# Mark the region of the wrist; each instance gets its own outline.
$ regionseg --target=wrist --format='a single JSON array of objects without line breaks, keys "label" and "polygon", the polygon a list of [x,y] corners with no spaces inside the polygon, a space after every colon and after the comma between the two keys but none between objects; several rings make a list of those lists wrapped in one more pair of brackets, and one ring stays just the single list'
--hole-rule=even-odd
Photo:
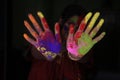
[{"label": "wrist", "polygon": [[82,58],[80,56],[76,56],[72,55],[69,51],[68,54],[68,55],[71,60],[76,61],[80,60]]},{"label": "wrist", "polygon": [[50,61],[56,58],[57,54],[50,51],[47,51],[46,48],[42,47],[38,47],[37,50],[40,51],[40,52],[46,59]]}]

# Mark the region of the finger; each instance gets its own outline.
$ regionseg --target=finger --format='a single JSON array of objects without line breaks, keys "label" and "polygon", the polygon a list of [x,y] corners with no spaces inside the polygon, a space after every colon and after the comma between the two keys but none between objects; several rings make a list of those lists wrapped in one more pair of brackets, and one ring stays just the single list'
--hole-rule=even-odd
[{"label": "finger", "polygon": [[74,29],[74,25],[71,24],[69,30],[68,39],[67,37],[67,42],[72,42],[73,40]]},{"label": "finger", "polygon": [[77,31],[75,34],[75,38],[77,39],[78,37],[79,39],[81,35],[88,21],[92,15],[92,14],[93,13],[89,12],[82,21],[80,25],[79,26],[78,30]]},{"label": "finger", "polygon": [[69,30],[69,32],[67,40],[67,47],[69,47],[73,48],[73,40],[74,42],[73,38],[74,30],[74,25],[71,24]]},{"label": "finger", "polygon": [[39,37],[37,33],[31,28],[30,24],[26,21],[24,21],[24,24],[26,28],[27,28],[34,38],[38,38]]},{"label": "finger", "polygon": [[99,36],[94,39],[93,38],[93,42],[94,44],[101,40],[105,35],[107,33],[103,32],[99,35]]},{"label": "finger", "polygon": [[55,26],[55,32],[56,40],[60,42],[61,44],[61,39],[60,32],[60,28],[59,23],[56,23]]},{"label": "finger", "polygon": [[45,31],[50,29],[49,28],[49,27],[47,23],[45,18],[41,12],[38,12],[37,14],[41,20],[43,27]]},{"label": "finger", "polygon": [[35,45],[35,41],[29,37],[25,32],[23,35],[23,36],[27,41],[33,45]]},{"label": "finger", "polygon": [[85,31],[85,33],[89,33],[90,31],[94,25],[96,21],[100,14],[99,12],[96,12],[92,18],[89,24],[88,25],[88,26]]},{"label": "finger", "polygon": [[97,25],[90,33],[90,37],[93,38],[97,33],[103,24],[104,23],[104,19],[101,19]]},{"label": "finger", "polygon": [[35,28],[40,35],[40,32],[42,32],[42,28],[41,30],[40,26],[35,19],[32,14],[29,14],[28,16]]}]

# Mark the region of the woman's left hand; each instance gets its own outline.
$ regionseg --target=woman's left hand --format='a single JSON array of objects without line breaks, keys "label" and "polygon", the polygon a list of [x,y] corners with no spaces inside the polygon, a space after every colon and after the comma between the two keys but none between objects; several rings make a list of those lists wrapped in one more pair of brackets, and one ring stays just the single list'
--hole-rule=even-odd
[{"label": "woman's left hand", "polygon": [[28,16],[33,25],[35,29],[35,31],[28,22],[28,21],[25,20],[24,22],[25,26],[29,31],[34,38],[35,39],[30,38],[26,33],[23,34],[25,35],[23,35],[26,40],[34,46],[35,46],[40,53],[41,54],[47,59],[49,60],[53,60],[56,56],[60,54],[61,46],[61,41],[60,32],[59,23],[56,23],[55,26],[55,36],[53,33],[50,29],[45,18],[41,12],[38,12],[38,16],[40,19],[43,26],[43,31],[42,28],[38,23],[32,14],[29,14]]},{"label": "woman's left hand", "polygon": [[[95,37],[95,36],[103,24],[104,23],[104,19],[100,19],[99,23],[93,28],[94,25],[96,21],[100,14],[99,12],[96,12],[92,18],[89,24],[87,25],[88,21],[92,15],[92,14],[93,13],[89,12],[82,21],[81,24],[80,24],[78,29],[74,35],[74,25],[71,24],[70,26],[69,33],[67,40],[67,47],[66,45],[68,52],[69,56],[71,56],[71,55],[75,57],[73,58],[78,58],[79,56],[79,60],[81,58],[90,51],[93,46],[105,36],[105,32],[102,32],[99,36]],[[87,26],[87,27],[85,30],[85,26]]]}]

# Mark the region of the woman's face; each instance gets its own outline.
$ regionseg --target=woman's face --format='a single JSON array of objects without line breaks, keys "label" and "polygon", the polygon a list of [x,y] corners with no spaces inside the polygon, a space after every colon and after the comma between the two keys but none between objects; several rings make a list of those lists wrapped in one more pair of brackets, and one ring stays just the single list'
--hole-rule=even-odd
[{"label": "woman's face", "polygon": [[71,24],[75,25],[74,26],[74,30],[76,31],[82,19],[83,18],[81,18],[78,16],[73,16],[67,20],[64,25],[62,31],[62,37],[63,35],[64,39],[67,39],[68,34],[69,30],[70,23]]}]

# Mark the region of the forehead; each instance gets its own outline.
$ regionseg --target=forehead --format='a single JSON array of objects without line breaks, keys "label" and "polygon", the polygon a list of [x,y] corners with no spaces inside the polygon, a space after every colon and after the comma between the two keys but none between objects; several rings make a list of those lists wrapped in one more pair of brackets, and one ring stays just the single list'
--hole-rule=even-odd
[{"label": "forehead", "polygon": [[73,16],[69,18],[65,23],[63,29],[64,31],[68,31],[69,30],[69,26],[70,24],[77,25],[78,24],[79,16]]},{"label": "forehead", "polygon": [[65,22],[65,23],[63,27],[63,28],[64,31],[68,31],[69,29],[69,25],[72,24],[73,24],[75,29],[77,29],[79,25],[83,18],[83,16],[79,16],[75,15],[71,17]]},{"label": "forehead", "polygon": [[69,18],[68,21],[69,22],[75,23],[78,22],[79,16],[73,16]]}]

